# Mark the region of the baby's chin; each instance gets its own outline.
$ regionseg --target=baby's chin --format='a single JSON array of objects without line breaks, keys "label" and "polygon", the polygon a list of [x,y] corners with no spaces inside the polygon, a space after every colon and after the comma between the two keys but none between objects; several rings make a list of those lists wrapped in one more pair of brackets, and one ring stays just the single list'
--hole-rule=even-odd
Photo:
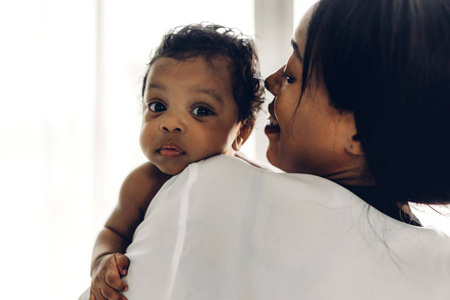
[{"label": "baby's chin", "polygon": [[[168,175],[173,175],[171,176],[177,175],[183,171],[188,165],[216,155],[220,155],[220,152],[219,154],[207,155],[204,156],[198,159],[191,161],[172,159],[162,161],[156,160],[158,159],[152,160],[149,161],[154,164],[160,171]],[[221,153],[224,154],[226,153]],[[231,154],[226,154],[229,155]]]},{"label": "baby's chin", "polygon": [[173,175],[171,176],[177,175],[183,171],[189,164],[155,164],[161,172],[162,172],[168,175]]}]

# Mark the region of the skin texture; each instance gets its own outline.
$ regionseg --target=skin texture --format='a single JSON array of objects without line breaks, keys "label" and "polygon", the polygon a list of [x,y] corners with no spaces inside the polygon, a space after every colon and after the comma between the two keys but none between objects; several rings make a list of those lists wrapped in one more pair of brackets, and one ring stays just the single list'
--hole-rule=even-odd
[{"label": "skin texture", "polygon": [[357,132],[353,112],[339,111],[331,105],[325,85],[317,74],[313,74],[312,80],[301,98],[302,76],[302,59],[305,46],[307,30],[312,12],[311,8],[300,23],[296,30],[292,41],[293,51],[286,64],[266,79],[266,87],[275,97],[274,101],[269,105],[272,126],[267,126],[265,132],[269,139],[269,146],[267,152],[268,160],[274,165],[287,172],[298,173],[306,173],[321,176],[343,184],[356,185],[372,185],[373,183],[369,177],[364,175],[366,171],[364,155],[360,142],[356,138]]},{"label": "skin texture", "polygon": [[[147,87],[144,94],[145,108],[140,139],[141,147],[146,157],[164,173],[173,175],[179,173],[190,163],[218,154],[234,155],[235,151],[232,146],[237,137],[243,134],[244,129],[242,123],[238,121],[238,108],[232,93],[231,84],[224,85],[223,82],[231,82],[230,73],[227,69],[227,61],[223,59],[214,59],[214,68],[208,65],[203,57],[196,57],[183,61],[164,57],[157,60],[150,69],[147,80]],[[247,137],[241,136],[240,142]]]},{"label": "skin texture", "polygon": [[218,154],[235,155],[252,131],[252,126],[244,126],[238,120],[238,107],[232,95],[231,79],[226,59],[220,58],[213,59],[214,68],[210,66],[203,57],[196,57],[182,61],[168,58],[159,58],[149,70],[144,98],[143,120],[140,141],[142,150],[150,161],[133,171],[123,183],[118,204],[97,238],[94,248],[91,272],[91,292],[90,299],[127,299],[118,292],[128,290],[128,286],[120,279],[126,275],[130,262],[123,253],[131,242],[135,230],[142,221],[149,204],[161,187],[171,176],[179,173],[190,163]]},{"label": "skin texture", "polygon": [[117,291],[124,291],[128,288],[120,278],[126,275],[129,264],[128,258],[123,254],[130,243],[135,230],[144,217],[147,207],[160,188],[171,176],[163,173],[155,166],[148,162],[133,171],[125,180],[121,188],[119,198],[119,202],[97,238],[94,248],[91,270],[91,275],[90,300],[95,299],[99,300],[108,299],[127,299]]}]

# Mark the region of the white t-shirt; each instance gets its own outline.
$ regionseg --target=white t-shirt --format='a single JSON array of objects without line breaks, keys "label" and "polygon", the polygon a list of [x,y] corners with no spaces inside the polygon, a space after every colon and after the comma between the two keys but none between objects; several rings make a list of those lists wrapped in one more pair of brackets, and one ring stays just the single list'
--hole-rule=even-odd
[{"label": "white t-shirt", "polygon": [[131,262],[128,274],[124,279],[129,283],[129,290],[124,294],[129,300],[150,299],[204,300],[325,299],[341,300],[400,299],[431,299],[435,300],[450,299],[450,237],[433,229],[417,227],[400,222],[381,213],[344,188],[328,180],[312,175],[276,173],[255,168],[237,158],[221,155],[191,165],[164,185],[149,207],[144,220],[136,230],[133,241],[126,253]]}]

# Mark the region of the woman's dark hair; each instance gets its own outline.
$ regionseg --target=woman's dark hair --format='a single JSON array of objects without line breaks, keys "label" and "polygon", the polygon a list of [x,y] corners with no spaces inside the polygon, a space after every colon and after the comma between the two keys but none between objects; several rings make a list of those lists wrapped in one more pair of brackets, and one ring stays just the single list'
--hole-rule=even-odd
[{"label": "woman's dark hair", "polygon": [[231,73],[232,87],[233,95],[239,109],[239,121],[244,121],[244,125],[252,125],[252,122],[246,123],[249,117],[255,118],[264,100],[264,87],[259,68],[259,64],[254,43],[252,39],[233,29],[214,24],[205,23],[177,27],[169,31],[164,37],[160,45],[156,50],[154,55],[149,64],[143,81],[142,92],[143,98],[145,89],[148,72],[154,62],[162,57],[167,57],[176,59],[181,61],[200,56],[205,58],[210,67],[214,67],[213,60],[218,57],[225,57],[229,62]]},{"label": "woman's dark hair", "polygon": [[369,170],[381,192],[399,205],[409,201],[433,204],[450,204],[450,0],[321,0],[316,7],[309,26],[304,57],[302,94],[311,80],[313,72],[322,78],[329,93],[331,103],[338,109],[353,111],[358,133],[357,138],[361,141]]}]

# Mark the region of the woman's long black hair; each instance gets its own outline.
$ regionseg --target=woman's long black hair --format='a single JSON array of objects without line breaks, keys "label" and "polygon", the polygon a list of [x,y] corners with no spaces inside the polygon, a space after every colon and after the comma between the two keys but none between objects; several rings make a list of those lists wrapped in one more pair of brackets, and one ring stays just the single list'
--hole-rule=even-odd
[{"label": "woman's long black hair", "polygon": [[325,82],[332,104],[337,108],[354,112],[358,133],[357,138],[361,141],[369,170],[381,192],[391,201],[399,205],[409,201],[432,204],[450,204],[450,0],[321,0],[314,11],[308,32],[304,57],[303,90],[311,81],[311,73],[316,72]]}]

